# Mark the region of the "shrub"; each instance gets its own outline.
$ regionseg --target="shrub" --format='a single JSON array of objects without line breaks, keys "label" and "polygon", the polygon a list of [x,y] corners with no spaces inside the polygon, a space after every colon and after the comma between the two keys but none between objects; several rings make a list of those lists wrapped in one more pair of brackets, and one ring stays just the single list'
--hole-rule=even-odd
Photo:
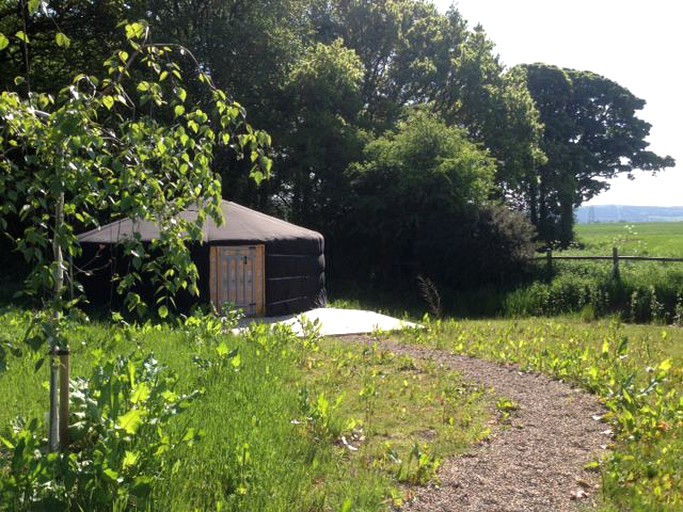
[{"label": "shrub", "polygon": [[455,288],[474,288],[492,284],[499,285],[518,281],[526,276],[530,270],[529,260],[534,254],[534,228],[522,214],[512,211],[501,205],[490,205],[480,208],[473,208],[465,214],[454,216],[448,221],[444,218],[437,220],[435,224],[422,231],[416,243],[415,253],[420,267],[437,282]]},{"label": "shrub", "polygon": [[504,302],[505,313],[515,316],[528,315],[554,315],[575,312],[597,317],[618,313],[625,321],[641,323],[645,322],[666,323],[679,321],[682,315],[683,273],[679,268],[641,262],[622,266],[620,280],[615,280],[612,275],[611,264],[583,263],[556,263],[556,273],[549,282],[538,280],[507,295]]},{"label": "shrub", "polygon": [[194,442],[198,435],[192,428],[172,437],[166,427],[170,419],[186,409],[198,392],[182,395],[175,393],[177,378],[162,366],[151,355],[143,359],[121,356],[108,360],[96,359],[91,378],[74,380],[70,429],[71,445],[59,453],[46,453],[47,441],[39,434],[45,430],[40,421],[33,419],[28,422],[18,419],[8,434],[0,438],[0,510],[104,510],[143,507],[150,495],[154,481],[161,478],[165,467],[163,455],[178,445]]}]

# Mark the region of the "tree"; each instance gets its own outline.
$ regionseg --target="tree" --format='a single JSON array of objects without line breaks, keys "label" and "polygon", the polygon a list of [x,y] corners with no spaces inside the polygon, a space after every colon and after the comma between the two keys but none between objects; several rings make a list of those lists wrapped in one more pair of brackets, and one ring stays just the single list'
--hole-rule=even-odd
[{"label": "tree", "polygon": [[[125,38],[116,25],[130,16],[130,3],[123,0],[75,0],[67,2],[60,0],[6,0],[0,8],[0,32],[15,43],[0,53],[0,89],[10,89],[26,92],[30,89],[55,94],[69,83],[72,77],[79,73],[90,75],[100,73],[102,62],[117,48],[124,44]],[[55,34],[60,33],[60,40],[69,42],[69,46],[55,44]],[[16,76],[21,76],[24,82],[19,88],[12,82]]]},{"label": "tree", "polygon": [[560,68],[543,64],[534,64],[521,67],[526,72],[528,86],[545,127],[541,146],[547,157],[547,163],[539,167],[538,187],[530,190],[528,199],[533,220],[542,238],[547,241],[557,240],[564,246],[573,239],[573,209],[610,187],[607,180],[624,173],[632,180],[634,171],[641,170],[655,173],[668,167],[673,167],[676,163],[670,156],[662,157],[646,149],[650,145],[646,141],[651,125],[637,117],[637,112],[645,106],[645,102],[617,83],[594,73]]},{"label": "tree", "polygon": [[491,192],[497,198],[504,198],[523,208],[523,191],[535,176],[536,167],[545,160],[539,146],[542,128],[536,108],[526,86],[525,75],[517,70],[506,71],[494,51],[494,45],[480,26],[470,29],[458,11],[453,8],[444,16],[429,2],[399,1],[368,2],[362,1],[330,2],[338,7],[325,10],[329,18],[337,23],[336,33],[360,56],[366,70],[362,90],[365,107],[361,119],[364,127],[376,133],[392,128],[405,109],[420,105],[426,106],[449,124],[464,128],[472,140],[484,145],[497,161],[497,185]]},{"label": "tree", "polygon": [[281,202],[287,205],[287,210],[294,221],[305,224],[317,229],[332,227],[334,220],[343,210],[344,197],[349,188],[344,172],[350,163],[361,156],[362,142],[356,122],[362,106],[360,89],[363,73],[363,67],[354,51],[345,48],[341,39],[329,45],[319,43],[309,49],[306,55],[294,65],[285,83],[282,94],[291,106],[293,114],[280,141],[282,149],[278,159],[275,180],[281,184],[280,190],[275,194]]},{"label": "tree", "polygon": [[[5,231],[7,215],[18,215],[23,227],[15,243],[32,267],[25,287],[42,298],[55,313],[45,332],[54,354],[69,344],[59,336],[60,313],[71,305],[64,293],[69,258],[80,254],[77,231],[122,217],[152,221],[161,225],[162,235],[147,247],[136,238],[123,240],[124,250],[132,258],[133,269],[129,274],[117,276],[119,292],[126,293],[128,306],[141,312],[148,308],[132,287],[146,275],[157,285],[158,299],[154,307],[161,318],[167,315],[175,293],[184,288],[197,295],[197,269],[190,257],[189,244],[201,241],[202,224],[208,215],[220,223],[221,182],[211,168],[214,150],[220,145],[230,146],[237,153],[247,152],[253,165],[252,176],[260,181],[271,165],[264,152],[269,137],[245,124],[245,111],[212,84],[210,77],[197,68],[197,80],[206,87],[212,109],[207,111],[188,102],[180,66],[174,57],[192,55],[182,47],[154,44],[145,23],[134,23],[124,26],[128,47],[115,52],[106,62],[107,75],[103,78],[80,74],[56,96],[30,91],[28,95],[5,91],[0,94],[0,225]],[[177,215],[192,204],[198,211],[196,222],[183,219]],[[56,436],[51,429],[51,448],[56,447]],[[57,44],[67,45],[65,38],[56,36]]]},{"label": "tree", "polygon": [[398,125],[397,129],[369,143],[365,152],[365,162],[352,167],[351,172],[356,199],[355,208],[356,214],[347,227],[347,245],[355,251],[355,264],[364,266],[363,271],[385,282],[391,279],[399,279],[417,270],[436,275],[439,264],[449,266],[454,263],[437,258],[435,254],[447,254],[452,249],[462,251],[464,247],[453,248],[452,235],[458,224],[472,210],[485,203],[493,186],[495,163],[485,150],[468,140],[466,132],[458,127],[449,127],[437,117],[427,112],[417,111]]}]

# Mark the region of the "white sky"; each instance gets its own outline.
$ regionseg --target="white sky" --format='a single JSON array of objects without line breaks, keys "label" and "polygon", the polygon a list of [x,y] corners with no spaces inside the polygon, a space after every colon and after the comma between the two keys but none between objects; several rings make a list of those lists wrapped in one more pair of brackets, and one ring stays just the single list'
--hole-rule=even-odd
[{"label": "white sky", "polygon": [[[683,116],[683,101],[680,85],[680,53],[683,49],[683,17],[680,2],[672,0],[454,0],[455,5],[472,28],[480,22],[490,39],[495,43],[497,52],[505,65],[540,62],[575,69],[592,71],[613,80],[648,103],[637,115],[652,125],[649,138],[650,148],[661,156],[670,155],[676,159],[678,165],[653,177],[648,173],[636,172],[634,182],[621,177],[611,181],[611,189],[586,204],[612,204],[654,206],[683,206],[683,144],[680,127]],[[443,12],[452,4],[452,0],[433,0]]]}]

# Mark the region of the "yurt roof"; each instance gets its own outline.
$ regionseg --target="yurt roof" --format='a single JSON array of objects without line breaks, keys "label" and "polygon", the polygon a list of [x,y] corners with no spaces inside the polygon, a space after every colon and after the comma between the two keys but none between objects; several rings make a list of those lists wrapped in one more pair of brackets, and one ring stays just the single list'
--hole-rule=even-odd
[{"label": "yurt roof", "polygon": [[[269,242],[274,241],[310,239],[321,239],[322,235],[316,232],[256,211],[223,199],[221,205],[224,221],[219,227],[211,218],[207,218],[203,227],[203,242]],[[149,221],[133,221],[129,219],[122,219],[79,235],[79,241],[87,243],[97,243],[112,244],[129,237],[134,233],[139,233],[142,241],[150,241],[159,238],[160,230],[158,225]],[[179,214],[183,219],[194,221],[197,217],[197,209],[190,208]]]}]

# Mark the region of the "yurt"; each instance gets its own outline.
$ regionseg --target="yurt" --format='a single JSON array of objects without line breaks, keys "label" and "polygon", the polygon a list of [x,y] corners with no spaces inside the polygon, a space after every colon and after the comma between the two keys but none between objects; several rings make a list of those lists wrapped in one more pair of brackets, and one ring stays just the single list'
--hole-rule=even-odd
[{"label": "yurt", "polygon": [[[203,226],[203,243],[192,248],[193,259],[199,271],[200,302],[210,302],[219,307],[229,303],[243,310],[247,316],[273,316],[297,313],[326,305],[324,242],[323,236],[316,232],[228,201],[223,201],[221,207],[225,223],[218,227],[209,217]],[[90,301],[100,305],[116,300],[111,282],[116,269],[121,273],[121,253],[115,249],[118,241],[137,233],[143,242],[150,242],[159,237],[160,229],[155,223],[123,219],[79,235],[83,251],[78,267],[89,275],[83,282]],[[187,220],[195,220],[197,213],[195,209],[187,209],[180,215]]]}]

